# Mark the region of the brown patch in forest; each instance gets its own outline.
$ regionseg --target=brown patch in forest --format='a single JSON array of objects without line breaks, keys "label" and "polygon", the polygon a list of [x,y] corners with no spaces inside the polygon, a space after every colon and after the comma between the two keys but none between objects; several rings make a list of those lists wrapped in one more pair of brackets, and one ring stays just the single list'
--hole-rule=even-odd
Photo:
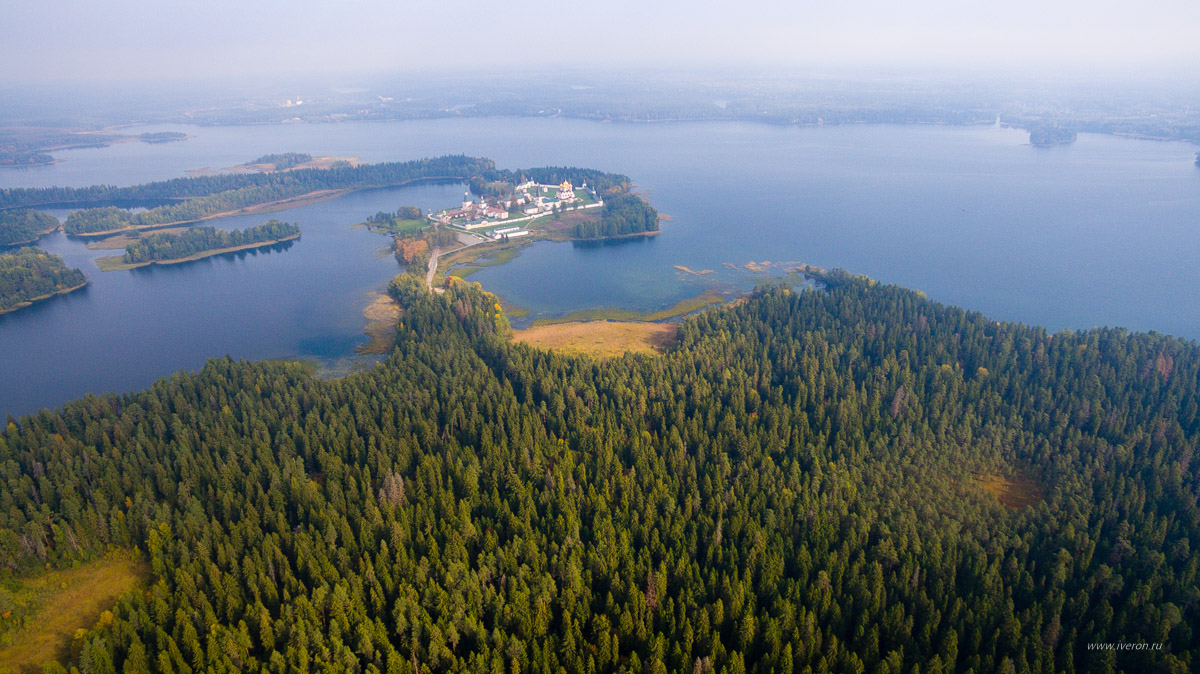
[{"label": "brown patch in forest", "polygon": [[1012,480],[995,475],[978,475],[974,478],[975,482],[987,492],[1000,500],[1002,504],[1011,509],[1018,509],[1041,502],[1045,496],[1045,489],[1037,483],[1031,480],[1015,476]]},{"label": "brown patch in forest", "polygon": [[384,293],[371,293],[372,301],[363,311],[364,317],[367,321],[364,331],[371,339],[366,345],[362,345],[356,350],[360,353],[371,354],[383,354],[388,352],[395,346],[395,333],[402,312],[400,307],[391,297]]},{"label": "brown patch in forest", "polygon": [[628,352],[655,355],[663,354],[675,341],[679,324],[606,321],[588,321],[536,326],[514,332],[514,341],[528,344],[537,348],[557,350],[562,352],[603,358],[616,357]]},{"label": "brown patch in forest", "polygon": [[50,660],[67,658],[76,630],[92,628],[98,622],[111,621],[111,614],[106,615],[126,593],[148,583],[151,571],[144,561],[123,552],[115,552],[104,558],[68,570],[52,571],[36,577],[19,580],[19,589],[13,593],[14,603],[28,610],[20,626],[4,626],[3,643],[0,647],[0,674],[11,672],[41,671],[41,665]]}]

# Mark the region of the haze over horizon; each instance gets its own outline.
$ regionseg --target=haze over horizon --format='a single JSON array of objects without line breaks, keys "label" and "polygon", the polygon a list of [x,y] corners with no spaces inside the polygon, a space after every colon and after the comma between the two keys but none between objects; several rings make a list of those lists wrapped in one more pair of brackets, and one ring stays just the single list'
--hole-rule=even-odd
[{"label": "haze over horizon", "polygon": [[234,79],[252,77],[300,77],[548,69],[738,68],[749,67],[934,69],[1037,72],[1060,71],[1172,74],[1194,73],[1200,60],[1200,4],[1183,0],[1163,0],[1153,10],[1135,14],[1127,4],[1073,0],[1051,4],[1022,0],[976,7],[946,0],[922,0],[901,4],[870,0],[839,4],[751,2],[733,10],[726,3],[669,1],[650,5],[620,0],[598,8],[517,1],[498,9],[458,0],[429,5],[360,0],[323,3],[272,0],[244,3],[221,0],[162,3],[149,0],[119,0],[103,4],[64,0],[42,3],[6,3],[0,7],[0,24],[8,28],[0,46],[0,57],[7,63],[0,84],[64,83],[151,79]]}]

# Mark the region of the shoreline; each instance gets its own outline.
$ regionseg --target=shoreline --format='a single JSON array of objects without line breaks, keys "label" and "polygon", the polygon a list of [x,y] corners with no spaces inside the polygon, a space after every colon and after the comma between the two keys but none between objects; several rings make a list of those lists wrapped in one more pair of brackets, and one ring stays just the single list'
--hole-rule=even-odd
[{"label": "shoreline", "polygon": [[0,315],[2,315],[23,309],[42,301],[50,299],[56,296],[68,294],[86,287],[91,281],[86,279],[82,284],[60,290],[44,295],[28,299],[21,302],[6,309],[0,309]]},{"label": "shoreline", "polygon": [[320,190],[302,195],[242,208],[234,211],[225,211],[196,219],[127,227],[116,229],[82,233],[68,234],[68,236],[83,239],[101,239],[132,232],[140,232],[183,227],[210,220],[230,217],[271,213],[321,202],[343,196],[357,190],[351,189]]},{"label": "shoreline", "polygon": [[365,323],[363,331],[370,339],[368,343],[356,347],[355,352],[359,355],[381,355],[389,353],[395,347],[395,334],[403,309],[385,290],[384,292],[367,292],[366,297],[369,301],[362,313]]},{"label": "shoreline", "polygon": [[117,229],[71,234],[67,235],[83,239],[100,239],[120,234],[188,226],[196,223],[229,217],[270,213],[323,202],[360,191],[401,187],[428,181],[451,180],[465,180],[456,176],[433,176],[412,179],[404,182],[384,185],[372,185],[359,187],[319,190],[295,196],[245,207],[229,211],[225,211],[195,219],[125,227]]},{"label": "shoreline", "polygon": [[183,258],[175,258],[167,260],[157,260],[131,264],[120,262],[110,262],[122,260],[124,257],[116,256],[100,257],[95,260],[98,268],[103,272],[128,270],[150,266],[159,265],[164,266],[195,261],[227,253],[263,248],[281,243],[300,239],[301,233],[275,240],[245,244],[240,246],[205,251]]},{"label": "shoreline", "polygon": [[0,249],[13,248],[32,245],[36,245],[40,238],[61,229],[61,224],[41,232],[33,239],[5,244],[0,244]]},{"label": "shoreline", "polygon": [[712,290],[706,290],[698,295],[685,298],[666,308],[654,311],[645,312],[617,307],[600,307],[572,312],[559,317],[536,319],[530,324],[530,328],[576,323],[597,322],[620,322],[656,323],[689,315],[713,305],[727,304],[723,296]]}]

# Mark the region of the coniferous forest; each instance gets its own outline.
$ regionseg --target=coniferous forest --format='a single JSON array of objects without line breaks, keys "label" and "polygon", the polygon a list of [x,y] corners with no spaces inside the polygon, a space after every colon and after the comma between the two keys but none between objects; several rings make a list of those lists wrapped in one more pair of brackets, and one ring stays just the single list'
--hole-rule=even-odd
[{"label": "coniferous forest", "polygon": [[86,277],[80,269],[69,268],[60,257],[52,255],[33,247],[26,247],[7,252],[0,252],[0,314],[9,311],[31,302],[46,299],[56,294],[79,288],[87,283]]},{"label": "coniferous forest", "polygon": [[601,210],[601,216],[599,220],[578,223],[575,227],[574,235],[581,239],[604,238],[658,231],[658,212],[639,196],[631,194],[618,194],[608,198]]},{"label": "coniferous forest", "polygon": [[8,246],[35,242],[41,235],[58,227],[60,222],[49,214],[23,209],[14,210],[0,211],[0,246]]},{"label": "coniferous forest", "polygon": [[276,242],[300,234],[300,228],[294,224],[272,219],[261,225],[238,230],[219,230],[213,227],[190,227],[176,234],[164,233],[151,234],[127,245],[122,261],[127,264],[137,264],[159,261],[166,261],[187,258],[209,251],[241,247],[256,243]]},{"label": "coniferous forest", "polygon": [[[819,291],[764,286],[746,300],[687,319],[668,354],[597,361],[512,344],[496,298],[465,282],[433,295],[415,277],[399,277],[389,290],[404,306],[395,352],[379,367],[338,380],[319,380],[298,364],[212,360],[199,373],[170,376],[140,394],[87,398],[8,423],[0,441],[0,566],[15,572],[91,559],[110,546],[139,549],[153,568],[153,583],[122,600],[108,623],[80,635],[77,667],[83,672],[975,672],[1195,671],[1200,650],[1200,511],[1200,353],[1193,342],[1110,329],[1052,333],[933,303],[913,292],[833,272]],[[979,475],[1020,476],[1042,490],[1034,503],[1011,509],[976,484]],[[1103,642],[1163,644],[1143,651],[1094,650]]]}]

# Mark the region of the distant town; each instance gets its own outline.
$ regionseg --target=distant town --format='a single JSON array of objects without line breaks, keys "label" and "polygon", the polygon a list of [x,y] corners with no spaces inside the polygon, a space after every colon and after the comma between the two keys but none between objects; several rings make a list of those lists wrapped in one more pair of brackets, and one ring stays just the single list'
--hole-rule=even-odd
[{"label": "distant town", "polygon": [[569,180],[556,185],[540,184],[530,180],[515,186],[511,196],[487,199],[481,198],[476,202],[467,191],[460,208],[430,213],[428,217],[433,221],[459,230],[483,235],[496,240],[517,238],[531,234],[529,230],[516,223],[524,223],[552,214],[603,207],[604,202],[597,192],[584,182],[576,189]]}]

